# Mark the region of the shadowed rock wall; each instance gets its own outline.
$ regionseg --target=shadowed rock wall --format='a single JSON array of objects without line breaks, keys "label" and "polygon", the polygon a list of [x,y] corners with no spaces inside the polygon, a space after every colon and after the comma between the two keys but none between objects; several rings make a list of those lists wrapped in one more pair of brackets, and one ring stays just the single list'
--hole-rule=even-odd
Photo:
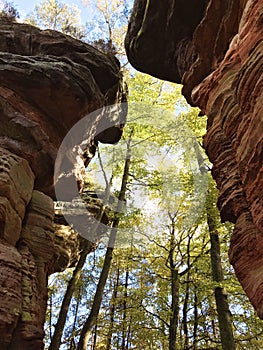
[{"label": "shadowed rock wall", "polygon": [[204,139],[204,146],[213,166],[212,174],[216,181],[219,192],[218,206],[221,214],[222,221],[230,221],[236,224],[231,240],[229,256],[238,278],[260,317],[263,318],[263,149],[263,98],[262,94],[263,82],[263,0],[214,0],[192,1],[174,0],[160,3],[156,0],[136,0],[130,22],[125,44],[130,62],[139,70],[170,81],[183,84],[183,94],[191,105],[200,107],[202,113],[208,115],[207,133]]},{"label": "shadowed rock wall", "polygon": [[[47,278],[50,273],[61,271],[75,263],[79,255],[81,247],[81,240],[73,230],[61,223],[54,224],[54,165],[59,147],[63,139],[74,124],[93,111],[106,105],[125,100],[125,94],[117,60],[105,55],[91,46],[54,31],[42,31],[29,25],[21,24],[0,24],[0,326],[1,350],[43,349],[43,326],[45,318],[47,295]],[[113,143],[117,142],[121,136],[125,115],[125,110],[111,127],[98,133],[97,128],[103,121],[104,114],[99,114],[89,120],[90,134],[82,157],[79,161],[76,172],[72,172],[81,188],[82,172],[94,154],[98,141]],[[95,244],[90,243],[90,252],[95,248]],[[89,215],[95,215],[97,209],[94,205],[94,213]]]}]

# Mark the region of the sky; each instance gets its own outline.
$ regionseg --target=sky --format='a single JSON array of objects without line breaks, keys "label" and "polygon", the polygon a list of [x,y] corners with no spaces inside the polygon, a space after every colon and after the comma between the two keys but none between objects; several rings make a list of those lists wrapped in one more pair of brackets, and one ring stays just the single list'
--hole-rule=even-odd
[{"label": "sky", "polygon": [[[21,19],[23,19],[28,13],[33,11],[36,4],[43,2],[41,1],[43,0],[36,1],[38,0],[13,0],[12,2],[14,6],[18,11],[20,15]],[[64,0],[60,2],[66,3],[70,5],[76,5],[81,11],[81,16],[83,24],[87,21],[90,16],[89,10],[85,7],[83,6],[82,1],[83,0],[74,0],[76,1],[70,0]]]}]

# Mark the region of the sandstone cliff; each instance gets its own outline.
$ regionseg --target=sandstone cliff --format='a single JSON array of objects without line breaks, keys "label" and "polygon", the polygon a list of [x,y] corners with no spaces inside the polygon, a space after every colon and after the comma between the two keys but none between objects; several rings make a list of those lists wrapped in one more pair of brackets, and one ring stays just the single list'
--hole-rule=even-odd
[{"label": "sandstone cliff", "polygon": [[263,80],[262,72],[263,50],[263,0],[175,0],[162,2],[154,0],[135,0],[134,7],[126,38],[126,49],[130,62],[138,69],[162,79],[183,84],[183,94],[191,105],[200,107],[202,114],[208,115],[207,133],[204,139],[204,146],[213,166],[212,174],[216,181],[219,191],[218,206],[220,210],[222,221],[230,221],[236,224],[231,240],[229,256],[238,278],[260,317],[263,318],[263,149],[263,98],[262,94]]},{"label": "sandstone cliff", "polygon": [[[0,202],[0,324],[1,350],[28,349],[43,349],[43,325],[45,317],[47,294],[47,278],[50,273],[61,271],[75,263],[81,248],[81,240],[76,233],[57,218],[55,226],[53,200],[55,196],[53,175],[55,162],[59,146],[67,133],[79,120],[105,105],[125,101],[125,94],[119,70],[117,59],[109,57],[92,47],[55,31],[42,31],[26,24],[0,24]],[[90,133],[83,153],[77,163],[77,172],[67,158],[71,173],[66,175],[75,177],[81,187],[83,170],[94,154],[98,142],[116,143],[120,138],[122,125],[125,121],[125,110],[121,112],[107,130],[99,127],[105,117],[111,119],[111,115],[97,114],[88,121]],[[95,215],[100,204],[96,203],[90,215]],[[90,250],[94,249],[95,244],[90,242]]]}]

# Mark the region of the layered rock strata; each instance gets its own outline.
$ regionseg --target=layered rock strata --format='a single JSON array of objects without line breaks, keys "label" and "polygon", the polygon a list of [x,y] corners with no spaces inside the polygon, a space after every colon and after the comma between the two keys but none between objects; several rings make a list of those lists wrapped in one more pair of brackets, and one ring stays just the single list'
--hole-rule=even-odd
[{"label": "layered rock strata", "polygon": [[136,0],[126,39],[126,48],[129,59],[136,68],[160,78],[183,84],[183,93],[191,105],[200,107],[201,113],[208,115],[207,133],[204,139],[204,146],[213,166],[212,174],[216,181],[219,191],[218,205],[222,220],[235,223],[235,227],[231,240],[229,256],[238,278],[260,317],[263,318],[263,149],[263,98],[262,94],[263,80],[262,72],[263,52],[263,0],[186,1],[174,0],[160,4],[156,1]]},{"label": "layered rock strata", "polygon": [[[42,31],[29,25],[13,23],[15,24],[0,24],[0,217],[0,320],[1,350],[14,350],[43,349],[44,325],[47,295],[47,275],[74,265],[78,258],[83,241],[66,223],[58,221],[54,225],[54,166],[60,145],[66,135],[75,124],[85,117],[87,121],[87,132],[81,150],[77,163],[70,152],[77,145],[71,142],[65,152],[60,154],[60,161],[66,163],[66,172],[57,174],[56,180],[73,177],[80,188],[85,167],[93,156],[99,142],[115,143],[120,139],[122,126],[125,121],[125,109],[115,107],[115,113],[91,113],[107,105],[125,101],[125,93],[118,62],[115,58],[107,56],[89,45],[55,31]],[[101,204],[96,204],[88,215],[95,216]],[[96,247],[96,241],[90,244],[90,252]]]}]

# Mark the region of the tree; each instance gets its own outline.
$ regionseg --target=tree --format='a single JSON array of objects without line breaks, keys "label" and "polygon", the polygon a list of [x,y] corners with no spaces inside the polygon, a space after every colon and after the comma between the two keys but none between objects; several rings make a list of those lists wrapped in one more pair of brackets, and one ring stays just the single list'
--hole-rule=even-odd
[{"label": "tree", "polygon": [[0,21],[5,23],[16,22],[16,21],[20,16],[18,10],[14,7],[13,3],[11,3],[4,1],[2,5],[2,8],[0,12]]},{"label": "tree", "polygon": [[118,203],[115,216],[113,220],[112,227],[110,231],[109,241],[105,256],[103,265],[99,280],[97,286],[91,309],[88,317],[84,324],[81,332],[77,350],[86,350],[88,342],[92,328],[95,324],[98,316],[101,304],[104,290],[110,270],[116,238],[117,233],[117,229],[119,225],[120,219],[119,213],[121,212],[127,189],[127,185],[129,174],[130,165],[131,159],[130,160],[131,155],[130,144],[133,131],[132,129],[127,145],[127,149],[124,168],[122,178],[121,188],[119,194],[118,199]]},{"label": "tree", "polygon": [[58,0],[43,0],[40,4],[36,5],[34,11],[26,17],[26,22],[41,28],[56,30],[60,31],[64,33],[72,36],[78,39],[83,39],[86,35],[86,30],[81,24],[80,11],[77,6],[73,5],[69,5]]},{"label": "tree", "polygon": [[176,347],[177,332],[179,313],[179,270],[176,263],[175,258],[175,251],[176,247],[175,238],[175,217],[170,214],[171,224],[169,228],[170,232],[170,239],[169,258],[167,261],[170,270],[171,286],[171,304],[170,309],[171,313],[169,323],[169,350],[176,350],[177,346]]},{"label": "tree", "polygon": [[222,347],[223,350],[235,350],[235,344],[233,332],[233,323],[232,318],[227,299],[227,294],[225,289],[220,285],[223,281],[223,271],[222,267],[219,236],[217,228],[217,220],[215,206],[215,201],[212,199],[211,188],[207,198],[206,212],[207,214],[207,223],[209,231],[211,248],[210,247],[211,260],[213,282],[214,281],[219,284],[215,287],[215,296],[218,316],[220,332]]},{"label": "tree", "polygon": [[63,332],[67,317],[70,304],[72,299],[73,293],[74,293],[81,274],[82,269],[85,263],[88,252],[90,252],[89,246],[90,242],[86,242],[88,243],[84,244],[77,264],[73,272],[73,274],[67,286],[66,292],[63,298],[57,322],[55,326],[55,330],[50,342],[49,350],[55,350],[59,349],[61,342]]},{"label": "tree", "polygon": [[[170,252],[168,260],[170,265],[169,266],[170,275],[167,276],[167,278],[171,283],[172,296],[171,311],[171,317],[169,322],[165,321],[167,326],[169,323],[170,343],[170,349],[174,349],[176,345],[176,338],[177,322],[179,310],[178,306],[179,304],[179,287],[178,289],[179,274],[177,264],[174,260],[175,252],[175,248],[177,247],[171,237],[170,244]],[[158,184],[158,173],[157,171],[153,177],[151,174],[151,169],[147,170],[147,165],[142,168],[143,161],[138,158],[140,155],[140,149],[137,149],[136,152],[137,156],[134,163],[131,167],[131,171],[130,176],[136,180],[140,179],[140,182],[148,186],[150,180],[152,179],[157,186],[160,187],[161,183]],[[143,128],[138,125],[136,127],[136,132],[146,139],[152,138],[162,146],[164,145],[163,134],[155,129],[149,126],[149,127]],[[152,84],[159,83],[152,80],[151,85],[149,81],[153,78],[148,77],[149,83],[148,87],[155,93],[152,96],[148,94],[148,98],[153,96],[153,104],[157,102],[161,92],[163,84],[160,85],[160,89],[153,90]],[[171,233],[173,237],[175,233],[175,224],[171,225]],[[133,143],[135,145],[139,143],[136,137]],[[126,311],[123,314],[123,320],[127,318]],[[132,325],[129,331],[129,333],[132,333]],[[124,309],[127,310],[126,303]],[[133,121],[131,120],[131,124],[133,125]],[[123,324],[123,328],[126,326]],[[122,335],[122,341],[124,338]],[[171,102],[171,106],[173,105]],[[127,125],[126,131],[128,127]],[[161,153],[163,152],[161,149]],[[130,182],[130,186],[132,185]],[[122,344],[123,347],[123,341]]]},{"label": "tree", "polygon": [[88,42],[107,54],[112,55],[116,55],[123,65],[127,65],[127,59],[123,43],[127,28],[128,18],[131,11],[131,1],[125,0],[84,0],[83,2],[94,14],[94,18],[87,25],[89,35],[87,37]]},{"label": "tree", "polygon": [[119,267],[117,267],[114,278],[113,285],[113,290],[110,302],[110,314],[109,312],[110,320],[109,329],[107,334],[106,349],[107,350],[111,350],[112,336],[113,335],[114,319],[115,314],[116,302],[118,292],[120,276],[120,271]]}]

